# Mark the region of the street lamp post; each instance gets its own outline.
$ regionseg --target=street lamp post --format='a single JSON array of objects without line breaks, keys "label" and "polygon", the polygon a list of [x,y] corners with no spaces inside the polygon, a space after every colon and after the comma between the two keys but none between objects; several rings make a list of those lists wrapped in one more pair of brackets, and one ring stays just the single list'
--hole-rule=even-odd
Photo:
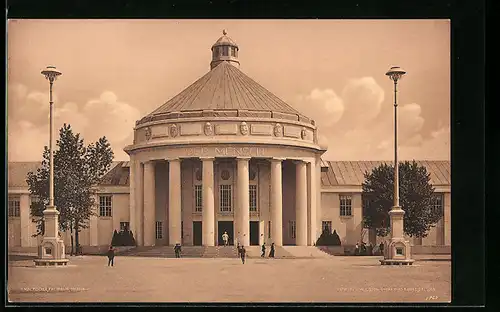
[{"label": "street lamp post", "polygon": [[53,149],[53,98],[52,94],[53,84],[57,77],[63,74],[53,66],[49,66],[45,69],[41,73],[45,76],[48,81],[49,79],[50,87],[49,99],[50,107],[50,111],[49,116],[50,122],[49,139],[50,165],[49,200],[49,204],[48,208],[54,207],[54,180]]},{"label": "street lamp post", "polygon": [[397,83],[406,73],[404,70],[397,66],[393,66],[385,73],[394,83],[394,204],[390,212],[390,218],[391,238],[389,242],[387,242],[384,251],[384,259],[380,260],[382,265],[389,264],[411,264],[415,261],[411,259],[411,247],[408,241],[405,240],[404,235],[404,210],[400,207],[399,194],[399,173],[398,150],[398,134],[397,111]]},{"label": "street lamp post", "polygon": [[392,67],[386,74],[394,83],[394,205],[393,209],[400,209],[399,200],[399,174],[398,151],[398,137],[397,108],[397,82],[407,73],[399,67]]},{"label": "street lamp post", "polygon": [[49,180],[49,204],[43,212],[44,216],[44,229],[43,238],[40,246],[38,246],[38,258],[34,260],[35,265],[66,265],[69,260],[65,256],[63,240],[59,236],[58,217],[59,213],[54,204],[54,175],[53,152],[53,102],[52,91],[54,82],[62,73],[53,66],[49,66],[41,72],[50,83],[49,108],[49,118],[50,122],[49,129],[49,168],[50,173]]}]

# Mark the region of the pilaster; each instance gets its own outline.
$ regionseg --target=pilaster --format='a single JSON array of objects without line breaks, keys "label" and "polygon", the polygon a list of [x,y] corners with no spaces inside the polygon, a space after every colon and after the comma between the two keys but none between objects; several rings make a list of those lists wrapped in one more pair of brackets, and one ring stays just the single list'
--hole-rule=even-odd
[{"label": "pilaster", "polygon": [[21,234],[21,247],[31,247],[31,229],[30,206],[30,201],[29,194],[22,194],[20,197],[20,222]]}]

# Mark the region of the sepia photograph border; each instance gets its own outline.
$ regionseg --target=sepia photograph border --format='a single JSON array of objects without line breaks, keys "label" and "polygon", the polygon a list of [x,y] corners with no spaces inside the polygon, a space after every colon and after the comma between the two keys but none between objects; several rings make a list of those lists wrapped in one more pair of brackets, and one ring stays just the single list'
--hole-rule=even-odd
[{"label": "sepia photograph border", "polygon": [[[106,19],[110,18],[199,19],[227,18],[236,19],[428,19],[449,19],[451,23],[451,138],[452,200],[453,204],[451,243],[452,257],[451,263],[452,277],[451,304],[408,303],[400,304],[375,303],[371,304],[313,303],[274,304],[270,303],[236,303],[232,304],[208,303],[186,303],[182,304],[160,303],[115,303],[89,304],[77,303],[71,304],[9,303],[7,299],[7,266],[5,266],[5,305],[23,307],[109,307],[113,306],[126,307],[131,306],[158,307],[210,307],[237,306],[338,307],[396,306],[400,307],[423,306],[482,306],[486,303],[485,266],[486,245],[485,234],[485,93],[485,27],[486,5],[484,1],[334,1],[259,1],[255,0],[209,1],[121,1],[26,1],[18,0],[7,3],[6,19],[72,18],[87,19],[95,18]],[[4,236],[5,262],[8,263],[7,248],[7,235]],[[7,206],[7,185],[6,181],[4,202]],[[7,169],[7,152],[3,161]],[[3,232],[7,233],[7,221]],[[491,209],[495,209],[495,205],[490,203]],[[7,218],[6,208],[3,216]],[[5,182],[8,175],[5,170]]]}]

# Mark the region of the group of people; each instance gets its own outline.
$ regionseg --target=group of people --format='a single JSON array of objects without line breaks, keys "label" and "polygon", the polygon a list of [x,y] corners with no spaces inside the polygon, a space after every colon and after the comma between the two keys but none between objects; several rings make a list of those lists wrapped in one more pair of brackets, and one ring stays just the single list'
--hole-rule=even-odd
[{"label": "group of people", "polygon": [[[373,245],[370,243],[367,247],[365,243],[365,242],[362,241],[361,243],[356,243],[355,248],[355,252],[354,250],[355,255],[373,255],[374,251],[373,249],[374,249]],[[385,245],[381,242],[379,246],[380,253],[383,254],[384,246]]]},{"label": "group of people", "polygon": [[[274,258],[275,252],[275,247],[274,243],[272,243],[270,249],[270,251],[268,257],[270,258]],[[261,248],[262,254],[261,252],[261,257],[263,257],[264,259],[265,255],[266,247],[264,243]]]},{"label": "group of people", "polygon": [[[108,258],[108,266],[114,266],[114,263],[115,251],[113,247],[114,246],[110,246],[106,254]],[[175,256],[176,258],[180,258],[181,256],[181,246],[178,242],[174,247]]]},{"label": "group of people", "polygon": [[[243,265],[245,263],[246,251],[246,250],[242,244],[241,246],[239,242],[237,244],[238,257],[240,257],[242,261]],[[229,236],[226,231],[222,234],[223,246],[228,246],[229,244]],[[270,258],[274,258],[275,252],[275,247],[274,243],[272,243],[270,249],[269,256]],[[261,257],[265,257],[266,246],[263,243],[261,250],[262,250]]]},{"label": "group of people", "polygon": [[[240,257],[243,264],[245,263],[246,254],[246,250],[243,245],[240,245],[238,241],[237,247],[238,253],[238,257]],[[108,266],[113,266],[114,264],[115,251],[111,245],[107,252],[108,262]],[[181,255],[181,246],[178,242],[174,247],[175,257],[180,259]],[[225,247],[229,245],[229,236],[226,231],[222,235],[223,242]],[[275,255],[275,246],[272,242],[270,249],[268,257],[273,259]],[[261,247],[261,257],[265,258],[266,247],[264,243]],[[358,243],[355,248],[358,249]]]},{"label": "group of people", "polygon": [[[243,264],[245,263],[246,251],[246,250],[242,244],[241,246],[238,242],[237,247],[238,255],[241,259]],[[267,255],[271,258],[274,258],[275,254],[275,247],[274,243],[272,243],[270,249],[269,255]],[[261,248],[262,254],[261,252],[261,257],[264,258],[265,256],[266,247],[264,243]]]}]

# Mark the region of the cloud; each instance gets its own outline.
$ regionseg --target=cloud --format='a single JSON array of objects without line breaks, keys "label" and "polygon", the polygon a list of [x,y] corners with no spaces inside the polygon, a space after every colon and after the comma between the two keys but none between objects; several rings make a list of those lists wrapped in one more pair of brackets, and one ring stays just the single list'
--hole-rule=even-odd
[{"label": "cloud", "polygon": [[404,146],[400,148],[401,159],[437,160],[450,160],[451,155],[450,134],[450,126],[446,126],[432,132],[430,137],[426,139],[422,139],[421,144],[414,146]]},{"label": "cloud", "polygon": [[415,103],[411,103],[398,107],[398,133],[402,141],[403,142],[413,137],[413,135],[419,132],[422,128],[424,124],[424,119],[421,115],[421,106]]},{"label": "cloud", "polygon": [[[339,97],[333,88],[320,89],[316,88],[305,94],[299,95],[290,103],[297,109],[315,120],[319,130],[318,138],[323,146],[329,146],[322,158],[332,160],[391,160],[394,156],[394,118],[392,104],[384,108],[384,91],[371,76],[348,80]],[[106,136],[110,142],[117,159],[129,159],[123,151],[124,146],[132,143],[135,121],[141,117],[139,110],[128,104],[120,101],[118,96],[110,91],[104,91],[97,97],[83,103],[69,102],[61,104],[56,101],[54,113],[56,131],[65,123],[71,124],[74,130],[82,135],[86,142],[95,142],[99,137]],[[48,144],[48,93],[31,90],[20,84],[11,84],[8,89],[8,161],[24,161],[39,160],[42,154],[43,146]],[[429,133],[424,132],[425,119],[422,115],[422,107],[417,103],[404,103],[398,106],[398,138],[399,154],[401,159],[450,159],[450,132],[448,123],[442,120],[435,129]]]},{"label": "cloud", "polygon": [[331,89],[315,89],[306,95],[300,95],[294,100],[296,109],[316,121],[316,124],[325,127],[333,125],[341,118],[344,111],[344,105],[341,98]]},{"label": "cloud", "polygon": [[[394,119],[393,106],[383,109],[384,91],[372,77],[364,77],[349,80],[341,92],[342,97],[337,96],[333,89],[320,90],[315,89],[305,96],[298,96],[294,107],[308,107],[302,111],[315,120],[320,132],[321,144],[330,147],[322,158],[332,160],[390,160],[394,158]],[[436,130],[429,135],[424,135],[423,130],[425,122],[420,104],[415,103],[398,105],[398,150],[401,159],[449,159],[449,126],[441,122]],[[327,108],[332,98],[339,107],[334,116]],[[315,101],[313,106],[311,101]]]},{"label": "cloud", "polygon": [[345,115],[343,119],[349,122],[366,122],[372,120],[378,116],[381,110],[381,105],[384,99],[384,90],[378,85],[373,77],[364,77],[362,78],[349,80],[342,92],[342,99],[345,104]]},{"label": "cloud", "polygon": [[[81,134],[87,144],[103,136],[107,137],[115,154],[116,159],[128,159],[128,155],[123,151],[124,146],[133,142],[132,130],[140,116],[140,111],[125,102],[120,102],[116,94],[110,91],[105,91],[96,99],[92,99],[83,104],[68,102],[60,105],[54,96],[54,133],[57,139],[57,132],[64,123],[71,124],[74,131]],[[44,148],[49,142],[49,124],[48,93],[33,91],[29,92],[28,88],[20,83],[9,86],[8,92],[8,161],[29,161],[40,160]]]},{"label": "cloud", "polygon": [[126,103],[120,102],[117,97],[113,92],[107,91],[102,93],[99,99],[95,99],[87,102],[83,108],[82,113],[91,121],[92,125],[91,129],[88,129],[87,134],[95,140],[99,137],[105,135],[113,146],[122,142],[128,137],[133,130],[136,120],[140,119],[140,113],[137,109]]},{"label": "cloud", "polygon": [[8,119],[8,161],[27,161],[40,160],[43,152],[43,147],[49,143],[48,125],[44,130],[46,131],[40,131],[43,130],[32,123],[24,120],[16,121]]}]

